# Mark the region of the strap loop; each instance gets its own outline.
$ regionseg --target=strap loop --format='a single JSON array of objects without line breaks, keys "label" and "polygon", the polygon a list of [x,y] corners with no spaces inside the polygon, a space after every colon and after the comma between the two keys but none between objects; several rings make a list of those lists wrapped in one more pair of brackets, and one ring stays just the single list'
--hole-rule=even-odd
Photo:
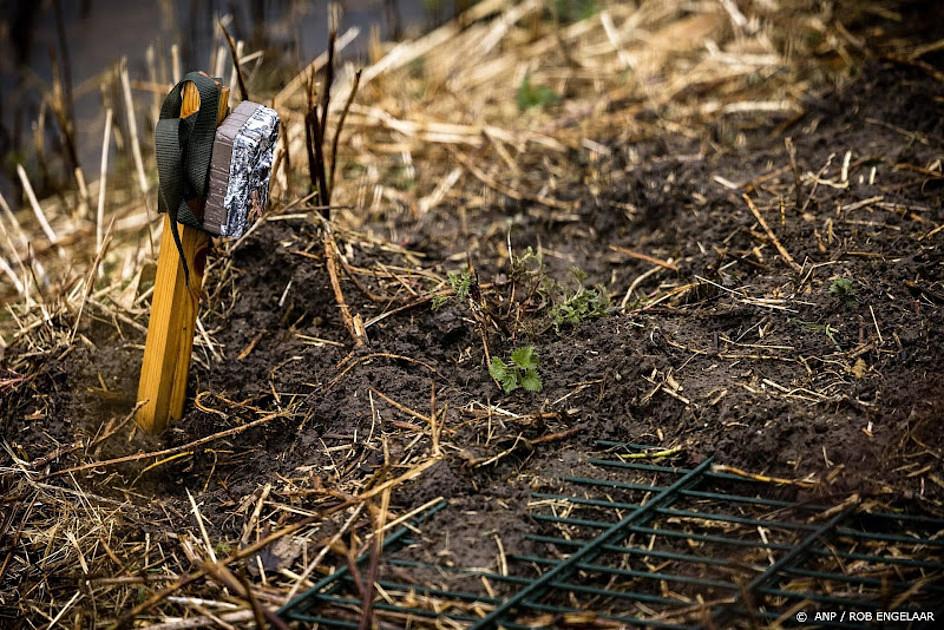
[{"label": "strap loop", "polygon": [[[158,210],[169,214],[173,237],[183,266],[186,284],[189,288],[189,272],[177,226],[178,222],[197,228],[202,228],[202,220],[193,213],[187,202],[194,199],[205,199],[207,192],[208,176],[215,136],[220,89],[219,84],[204,73],[190,71],[168,94],[163,101],[155,131],[155,142],[159,179]],[[187,82],[193,82],[199,92],[200,102],[198,110],[184,118],[180,118],[184,88]]]}]

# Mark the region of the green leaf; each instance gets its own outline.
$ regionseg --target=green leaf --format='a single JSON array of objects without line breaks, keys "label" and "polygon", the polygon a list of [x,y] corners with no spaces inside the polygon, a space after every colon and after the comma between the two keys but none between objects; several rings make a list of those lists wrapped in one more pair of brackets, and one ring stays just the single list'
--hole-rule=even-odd
[{"label": "green leaf", "polygon": [[532,85],[530,78],[527,74],[522,81],[517,91],[516,96],[517,105],[521,111],[536,107],[540,108],[557,103],[561,99],[552,89],[544,85]]},{"label": "green leaf", "polygon": [[471,287],[473,278],[471,274],[467,272],[449,272],[447,276],[447,280],[452,289],[459,300],[464,300],[468,297]]},{"label": "green leaf", "polygon": [[855,293],[855,288],[853,282],[847,278],[838,278],[833,280],[829,288],[829,293],[836,296],[847,297]]},{"label": "green leaf", "polygon": [[506,394],[511,392],[518,388],[518,375],[514,372],[508,372],[505,376],[501,381],[502,388]]},{"label": "green leaf", "polygon": [[508,367],[502,359],[498,357],[493,357],[489,365],[488,370],[491,377],[495,380],[501,382],[505,379],[508,373]]},{"label": "green leaf", "polygon": [[535,370],[530,370],[526,372],[521,380],[521,385],[526,391],[534,393],[540,392],[542,388],[542,382],[540,377]]},{"label": "green leaf", "polygon": [[518,367],[525,369],[532,369],[537,367],[537,359],[535,355],[535,351],[533,346],[524,346],[514,349],[511,355],[512,362]]}]

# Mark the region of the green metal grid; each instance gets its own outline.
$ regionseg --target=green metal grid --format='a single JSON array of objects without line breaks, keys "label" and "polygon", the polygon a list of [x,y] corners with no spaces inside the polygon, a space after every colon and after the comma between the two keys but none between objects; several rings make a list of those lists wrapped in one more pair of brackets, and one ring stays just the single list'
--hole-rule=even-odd
[{"label": "green metal grid", "polygon": [[[599,441],[610,457],[591,460],[601,476],[562,478],[563,493],[533,492],[537,510],[531,515],[538,531],[525,537],[547,552],[508,556],[509,574],[421,563],[397,553],[420,542],[413,532],[431,524],[436,514],[449,507],[442,501],[386,538],[377,596],[372,604],[376,627],[425,627],[434,625],[481,630],[500,628],[564,627],[591,622],[629,627],[680,628],[749,626],[776,621],[784,626],[799,625],[793,613],[802,610],[812,616],[815,611],[929,610],[944,601],[944,518],[788,501],[770,496],[772,485],[712,470],[710,458],[691,468],[625,461],[618,456],[648,451],[651,447]],[[356,628],[363,605],[349,570],[344,565],[279,610],[281,617],[307,627]],[[433,588],[409,571],[486,579],[493,589]],[[819,627],[849,625],[821,622]]]}]

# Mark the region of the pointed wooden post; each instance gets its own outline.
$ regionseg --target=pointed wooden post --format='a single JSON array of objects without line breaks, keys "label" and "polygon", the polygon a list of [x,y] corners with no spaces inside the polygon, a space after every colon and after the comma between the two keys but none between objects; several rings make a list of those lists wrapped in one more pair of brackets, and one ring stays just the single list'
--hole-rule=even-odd
[{"label": "pointed wooden post", "polygon": [[[184,254],[190,273],[190,288],[186,284],[183,269],[172,235],[169,215],[165,214],[148,328],[137,398],[140,405],[136,415],[137,424],[146,432],[156,434],[164,430],[171,420],[179,420],[183,412],[193,342],[206,259],[210,243],[208,234],[202,230],[178,223]],[[200,105],[200,95],[194,83],[188,82],[184,87],[180,118],[185,118],[196,112]],[[218,126],[228,113],[229,88],[221,88],[217,121]]]}]

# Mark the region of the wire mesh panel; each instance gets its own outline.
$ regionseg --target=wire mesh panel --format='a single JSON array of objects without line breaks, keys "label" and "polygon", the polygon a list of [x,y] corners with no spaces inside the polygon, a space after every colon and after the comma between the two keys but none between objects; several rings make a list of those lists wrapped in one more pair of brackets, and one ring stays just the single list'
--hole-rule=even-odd
[{"label": "wire mesh panel", "polygon": [[[717,469],[710,458],[691,468],[652,462],[648,447],[601,442],[605,455],[591,461],[594,475],[562,477],[559,491],[534,493],[530,504],[533,532],[526,536],[535,551],[507,556],[507,566],[498,572],[418,562],[399,551],[421,542],[415,534],[430,514],[422,515],[387,538],[373,606],[375,624],[381,627],[531,628],[536,627],[651,627],[658,628],[757,627],[775,622],[789,627],[806,621],[826,626],[881,620],[880,614],[929,611],[944,600],[944,519],[878,511],[855,499],[834,506],[784,500],[776,484]],[[349,570],[343,567],[282,609],[285,618],[328,627],[356,627],[364,606]],[[447,507],[441,502],[430,513]]]}]

